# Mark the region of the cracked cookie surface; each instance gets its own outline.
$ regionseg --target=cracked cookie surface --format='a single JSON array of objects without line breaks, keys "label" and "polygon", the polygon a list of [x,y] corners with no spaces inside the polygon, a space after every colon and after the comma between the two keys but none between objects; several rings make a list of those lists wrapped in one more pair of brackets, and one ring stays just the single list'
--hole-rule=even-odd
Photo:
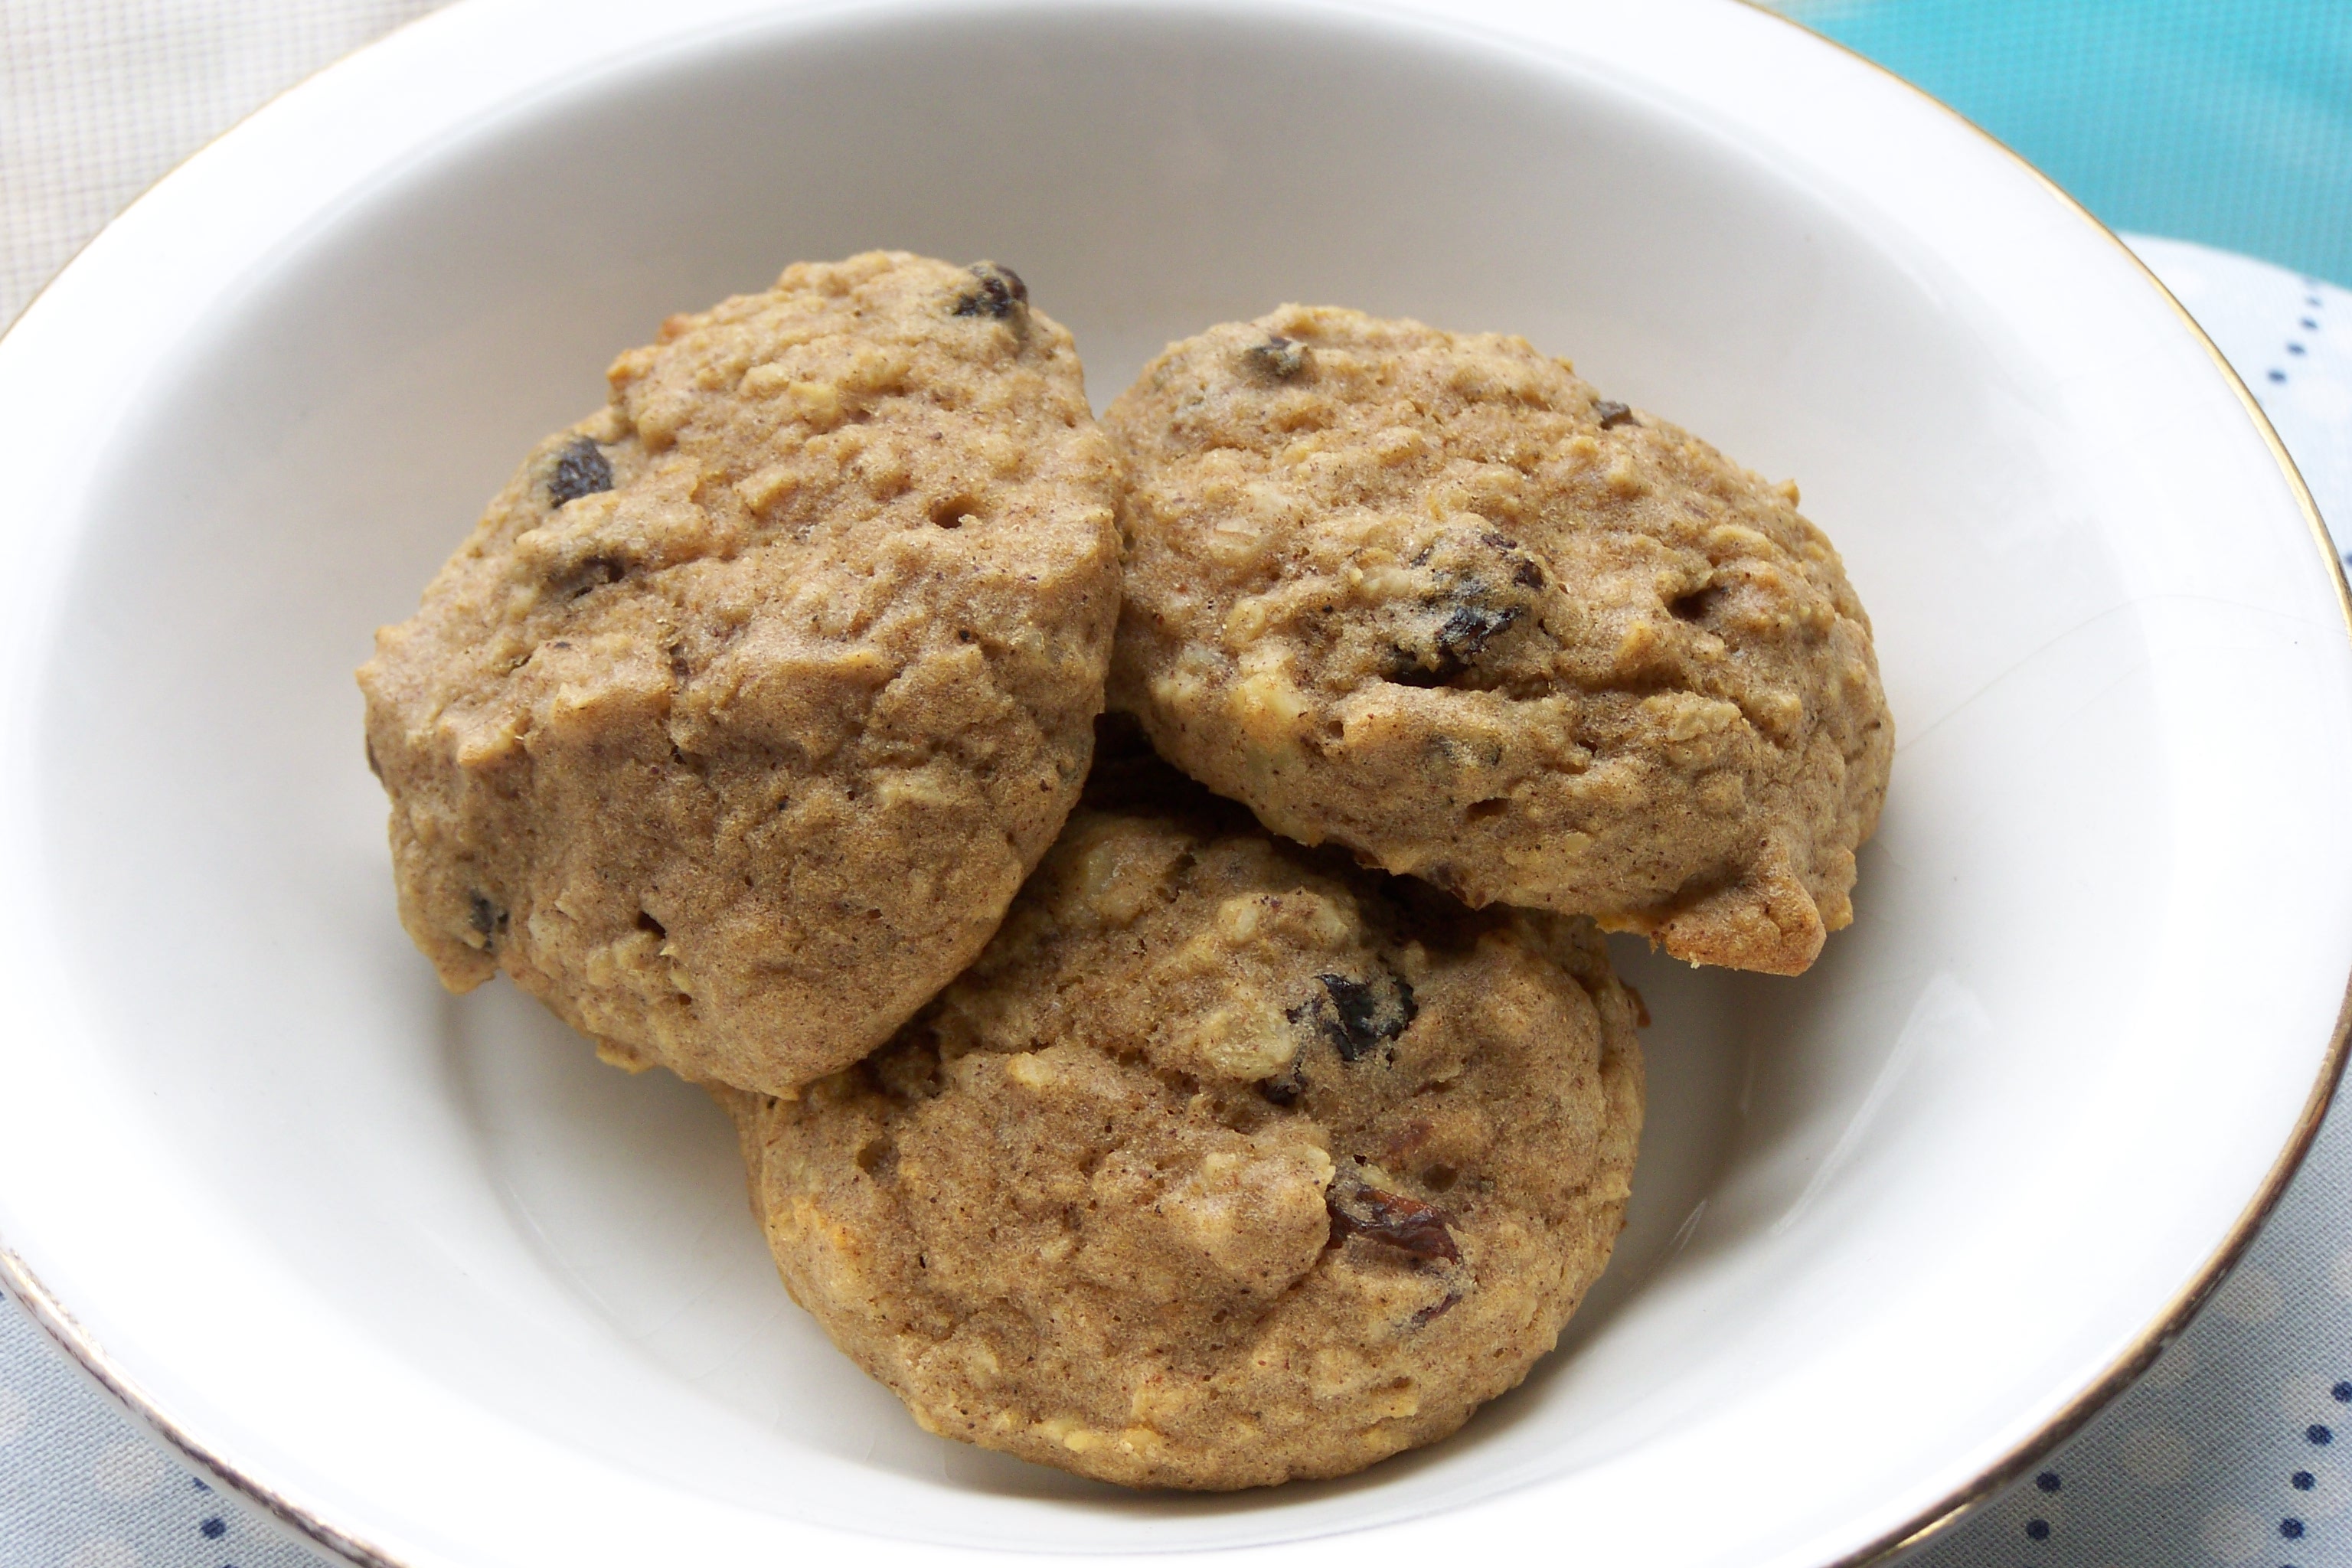
[{"label": "cracked cookie surface", "polygon": [[1622,1223],[1643,1110],[1635,999],[1615,981],[1590,921],[1512,910],[1471,911],[1431,890],[1273,839],[1241,812],[1149,765],[1125,790],[1100,778],[980,960],[880,1053],[788,1099],[721,1092],[741,1131],[755,1206],[791,1293],[929,1430],[1125,1485],[1227,1489],[1343,1474],[1454,1430],[1478,1404],[1518,1384],[1602,1268]]},{"label": "cracked cookie surface", "polygon": [[1114,455],[1090,416],[1072,342],[1006,269],[874,252],[836,264],[793,266],[772,289],[665,322],[658,341],[614,362],[608,408],[540,446],[429,586],[415,617],[382,631],[363,669],[369,759],[392,797],[391,837],[404,924],[451,987],[466,990],[501,968],[620,1062],[778,1092],[839,1068],[876,1047],[977,953],[1074,804],[1087,765],[1118,595]]},{"label": "cracked cookie surface", "polygon": [[1875,826],[1894,746],[1866,616],[1828,538],[1797,511],[1794,486],[1770,486],[1679,428],[1607,398],[1517,337],[1456,334],[1342,310],[1291,306],[1171,345],[1110,408],[1104,422],[1128,458],[1127,576],[1110,700],[1140,718],[1163,755],[1292,838],[1344,844],[1371,864],[1431,879],[1466,899],[1591,915],[1694,962],[1800,973],[1851,916],[1855,850]]}]

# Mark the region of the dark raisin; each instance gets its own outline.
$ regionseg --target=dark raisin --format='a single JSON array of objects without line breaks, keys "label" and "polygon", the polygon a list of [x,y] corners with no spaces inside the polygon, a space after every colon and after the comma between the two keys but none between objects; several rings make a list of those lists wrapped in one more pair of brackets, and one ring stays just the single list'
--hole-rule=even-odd
[{"label": "dark raisin", "polygon": [[1341,1177],[1327,1192],[1327,1208],[1331,1217],[1331,1238],[1336,1244],[1355,1234],[1396,1247],[1422,1260],[1460,1261],[1460,1253],[1448,1227],[1452,1216],[1443,1207]]},{"label": "dark raisin", "polygon": [[575,437],[562,450],[547,485],[552,506],[561,507],[585,495],[606,491],[614,488],[611,464],[597,443],[585,436]]},{"label": "dark raisin", "polygon": [[1517,559],[1513,568],[1513,581],[1520,586],[1530,588],[1542,588],[1546,581],[1541,566],[1532,559],[1524,556]]},{"label": "dark raisin", "polygon": [[474,931],[482,938],[485,948],[494,945],[509,922],[508,913],[481,893],[477,891],[469,893],[468,921]]},{"label": "dark raisin", "polygon": [[1400,976],[1384,972],[1370,982],[1331,973],[1317,975],[1326,994],[1321,1006],[1311,1005],[1315,1021],[1345,1062],[1354,1063],[1395,1040],[1417,1017],[1418,1009],[1411,985]]},{"label": "dark raisin", "polygon": [[1449,1290],[1439,1301],[1414,1312],[1407,1321],[1407,1329],[1413,1330],[1423,1328],[1443,1316],[1463,1299],[1459,1291]]},{"label": "dark raisin", "polygon": [[1473,605],[1457,605],[1434,629],[1427,653],[1396,646],[1387,679],[1395,684],[1422,688],[1433,688],[1450,684],[1467,673],[1490,640],[1519,616],[1517,608],[1493,610]]},{"label": "dark raisin", "polygon": [[1470,604],[1458,604],[1435,630],[1431,656],[1419,657],[1402,648],[1396,649],[1397,660],[1387,679],[1394,684],[1432,688],[1448,683],[1465,674],[1484,653],[1490,641],[1517,620],[1522,613],[1517,606],[1494,608]]},{"label": "dark raisin", "polygon": [[985,260],[973,264],[967,269],[977,280],[977,288],[959,297],[951,313],[960,317],[987,317],[1000,321],[1011,319],[1025,311],[1029,293],[1025,283],[1011,269]]},{"label": "dark raisin", "polygon": [[1456,607],[1438,629],[1436,640],[1441,657],[1456,660],[1465,668],[1480,657],[1490,641],[1517,619],[1521,612],[1517,606],[1496,609],[1464,604]]},{"label": "dark raisin", "polygon": [[[1258,1081],[1256,1088],[1259,1094],[1271,1104],[1286,1109],[1296,1105],[1303,1096],[1306,1086],[1300,1064],[1296,1059],[1279,1076]],[[1296,1018],[1297,1010],[1293,1010],[1292,1017]]]},{"label": "dark raisin", "polygon": [[1600,399],[1593,404],[1591,411],[1602,429],[1610,429],[1627,423],[1635,423],[1633,411],[1629,405],[1622,402],[1609,399]]},{"label": "dark raisin", "polygon": [[1311,366],[1311,351],[1305,345],[1277,334],[1271,334],[1263,343],[1255,344],[1244,351],[1243,358],[1246,368],[1254,374],[1276,381],[1290,381],[1297,378]]}]

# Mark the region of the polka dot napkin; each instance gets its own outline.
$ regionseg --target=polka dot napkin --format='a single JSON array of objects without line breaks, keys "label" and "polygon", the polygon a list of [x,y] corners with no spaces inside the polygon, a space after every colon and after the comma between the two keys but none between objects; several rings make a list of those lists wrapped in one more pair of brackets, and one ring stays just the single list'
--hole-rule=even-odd
[{"label": "polka dot napkin", "polygon": [[[2024,1479],[1905,1556],[1906,1568],[2179,1568],[2216,1563],[2278,1568],[2352,1568],[2352,1117],[2340,1103],[2294,1184],[2237,1273],[2147,1375]],[[7,320],[100,225],[181,157],[283,87],[432,5],[432,0],[328,0],[229,5],[215,0],[0,0],[0,321]],[[0,1568],[302,1568],[326,1560],[163,1449],[83,1377],[11,1301],[0,1297]],[[2213,336],[2255,392],[2339,533],[2352,526],[2352,294],[2246,258],[2174,241],[2135,238],[2133,244]]]}]

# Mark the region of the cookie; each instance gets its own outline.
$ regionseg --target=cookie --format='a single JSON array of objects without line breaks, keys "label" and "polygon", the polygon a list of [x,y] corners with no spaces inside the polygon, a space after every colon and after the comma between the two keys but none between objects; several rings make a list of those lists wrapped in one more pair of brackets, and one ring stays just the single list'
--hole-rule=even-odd
[{"label": "cookie", "polygon": [[1850,915],[1855,850],[1875,826],[1894,744],[1866,616],[1830,541],[1797,510],[1794,485],[1771,486],[1675,426],[1609,399],[1517,337],[1460,335],[1340,310],[1290,307],[1171,345],[1111,407],[1105,422],[1128,461],[1126,598],[1111,678],[1111,704],[1139,715],[1165,756],[1294,839],[1345,845],[1370,864],[1433,880],[1464,899],[1594,915],[1604,928],[1642,932],[1685,960],[1784,973],[1802,972]]},{"label": "cookie", "polygon": [[1007,269],[875,253],[786,269],[773,289],[666,321],[658,341],[614,362],[609,406],[533,451],[404,624],[384,628],[362,670],[369,759],[392,797],[391,836],[403,923],[454,990],[503,970],[625,1066],[665,1065],[688,1077],[781,1092],[851,1062],[880,1043],[979,952],[1076,801],[1087,764],[1118,601],[1115,458],[1090,416],[1072,342]]},{"label": "cookie", "polygon": [[1188,805],[1170,791],[1080,809],[979,962],[875,1058],[786,1099],[729,1092],[772,1249],[792,1295],[929,1430],[1124,1485],[1225,1489],[1346,1473],[1451,1432],[1546,1352],[1610,1255],[1628,1194],[1643,1099],[1633,999],[1614,979],[1591,922],[1512,910],[1470,911],[1433,892],[1274,839],[1239,811]]}]

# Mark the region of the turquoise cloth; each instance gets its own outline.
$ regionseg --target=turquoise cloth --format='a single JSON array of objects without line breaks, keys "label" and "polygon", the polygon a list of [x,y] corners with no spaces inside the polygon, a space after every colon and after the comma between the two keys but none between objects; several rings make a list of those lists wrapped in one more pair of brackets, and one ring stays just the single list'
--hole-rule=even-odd
[{"label": "turquoise cloth", "polygon": [[2115,228],[2171,236],[2260,257],[2304,273],[2352,286],[2352,0],[1781,0],[1780,9],[1926,89],[2017,150]]}]

